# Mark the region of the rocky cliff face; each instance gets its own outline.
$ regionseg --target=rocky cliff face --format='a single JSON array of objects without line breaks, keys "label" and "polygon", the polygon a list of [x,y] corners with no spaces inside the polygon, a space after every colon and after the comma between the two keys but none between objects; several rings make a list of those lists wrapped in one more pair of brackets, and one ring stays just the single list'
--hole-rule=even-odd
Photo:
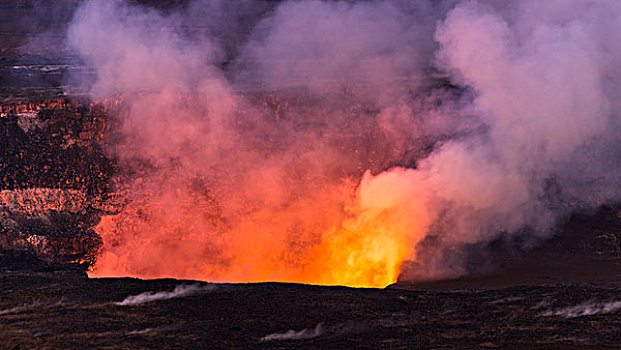
[{"label": "rocky cliff face", "polygon": [[115,210],[110,198],[110,181],[115,169],[114,163],[103,151],[107,121],[104,109],[93,105],[85,106],[77,102],[70,102],[62,97],[43,100],[20,100],[6,101],[0,105],[0,268],[60,268],[73,267],[84,269],[92,265],[97,252],[101,245],[101,240],[93,230],[101,215]]}]

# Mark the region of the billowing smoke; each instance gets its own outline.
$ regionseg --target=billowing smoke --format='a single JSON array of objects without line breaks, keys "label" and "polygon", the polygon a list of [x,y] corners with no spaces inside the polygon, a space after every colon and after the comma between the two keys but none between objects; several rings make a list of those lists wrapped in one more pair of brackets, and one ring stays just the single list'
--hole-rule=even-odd
[{"label": "billowing smoke", "polygon": [[122,167],[118,188],[127,202],[121,214],[104,218],[99,228],[105,243],[95,272],[100,275],[166,276],[224,281],[252,281],[271,280],[381,287],[396,280],[406,261],[416,261],[416,279],[461,274],[459,248],[465,244],[483,242],[528,229],[545,237],[561,217],[576,205],[587,207],[619,198],[620,134],[618,111],[620,45],[611,34],[621,29],[621,6],[613,1],[298,1],[268,2],[202,0],[163,10],[117,0],[84,2],[77,11],[68,32],[68,44],[96,71],[96,81],[83,81],[94,99],[106,103],[120,123],[112,150]]},{"label": "billowing smoke", "polygon": [[481,132],[462,139],[454,139],[444,142],[426,159],[420,162],[418,170],[409,172],[413,182],[433,192],[431,206],[435,206],[439,237],[444,246],[490,240],[502,232],[510,234],[526,227],[541,235],[546,235],[559,217],[578,202],[585,206],[592,206],[602,201],[618,199],[619,153],[619,125],[613,96],[617,93],[619,53],[618,44],[612,42],[609,35],[619,23],[621,7],[610,2],[546,2],[529,1],[510,4],[495,2],[496,7],[474,2],[463,2],[450,11],[436,29],[435,38],[440,46],[436,56],[436,66],[448,74],[453,82],[470,90],[474,96],[472,102],[464,107],[484,125]]}]

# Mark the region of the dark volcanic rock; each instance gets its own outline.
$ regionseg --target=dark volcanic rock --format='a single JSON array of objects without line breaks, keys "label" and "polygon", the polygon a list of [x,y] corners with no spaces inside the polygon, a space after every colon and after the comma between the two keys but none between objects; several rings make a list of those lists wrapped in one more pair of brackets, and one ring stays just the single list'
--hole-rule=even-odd
[{"label": "dark volcanic rock", "polygon": [[109,192],[109,183],[114,170],[114,162],[103,153],[103,147],[106,118],[103,110],[94,106],[84,107],[75,102],[71,103],[62,98],[40,101],[27,101],[21,100],[6,102],[0,107],[0,268],[62,268],[72,266],[84,269],[93,264],[96,253],[101,245],[101,240],[92,228],[98,223],[100,213],[105,210]]},{"label": "dark volcanic rock", "polygon": [[96,348],[165,349],[464,349],[491,348],[516,349],[618,349],[621,345],[621,302],[619,285],[570,284],[538,287],[531,286],[475,291],[431,291],[388,289],[363,289],[271,283],[240,285],[211,285],[194,281],[118,279],[84,279],[77,275],[14,273],[0,276],[0,347],[14,349],[73,349]]}]

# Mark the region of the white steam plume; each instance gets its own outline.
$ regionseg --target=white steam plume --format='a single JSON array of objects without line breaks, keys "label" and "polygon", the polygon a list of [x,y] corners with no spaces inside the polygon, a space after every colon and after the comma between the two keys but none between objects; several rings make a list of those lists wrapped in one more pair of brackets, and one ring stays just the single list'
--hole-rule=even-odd
[{"label": "white steam plume", "polygon": [[[445,142],[408,174],[413,186],[427,189],[431,194],[428,206],[434,214],[437,234],[444,247],[491,240],[503,232],[511,233],[528,226],[541,235],[546,235],[565,205],[576,197],[593,205],[605,200],[618,200],[618,189],[610,179],[619,176],[618,146],[611,146],[610,139],[619,138],[618,115],[610,95],[614,90],[606,90],[607,81],[618,81],[619,73],[610,62],[619,62],[621,52],[612,51],[608,30],[618,24],[621,17],[621,6],[594,1],[584,12],[584,2],[555,2],[556,6],[535,1],[516,2],[508,9],[504,3],[494,2],[497,8],[473,1],[464,1],[451,10],[437,29],[435,37],[440,46],[435,60],[438,67],[449,74],[453,82],[469,89],[474,96],[472,103],[463,107],[483,123],[484,129],[478,134]],[[552,198],[546,191],[546,183],[552,178],[563,192]],[[599,175],[582,171],[582,167],[597,169],[604,172]],[[609,191],[595,192],[597,184]],[[452,266],[446,274],[460,273]],[[442,274],[443,265],[431,274]],[[585,149],[593,152],[592,158],[585,155]],[[510,18],[503,17],[502,13],[510,13]]]}]

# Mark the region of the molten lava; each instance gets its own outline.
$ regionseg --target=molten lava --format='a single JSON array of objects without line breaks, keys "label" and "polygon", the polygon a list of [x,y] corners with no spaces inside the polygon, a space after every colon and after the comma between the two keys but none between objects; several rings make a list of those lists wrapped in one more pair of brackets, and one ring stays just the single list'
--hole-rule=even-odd
[{"label": "molten lava", "polygon": [[179,188],[171,193],[143,193],[143,201],[139,203],[137,197],[118,215],[105,217],[97,228],[104,241],[104,248],[91,276],[134,276],[148,278],[171,277],[226,282],[249,282],[272,281],[363,287],[384,287],[396,281],[402,264],[406,259],[414,257],[414,248],[428,224],[422,204],[404,200],[411,194],[402,192],[405,169],[396,169],[373,178],[368,172],[363,178],[354,197],[354,184],[347,181],[337,184],[325,184],[278,206],[267,205],[243,208],[243,213],[225,213],[209,195],[199,196],[196,191],[184,191]]}]

